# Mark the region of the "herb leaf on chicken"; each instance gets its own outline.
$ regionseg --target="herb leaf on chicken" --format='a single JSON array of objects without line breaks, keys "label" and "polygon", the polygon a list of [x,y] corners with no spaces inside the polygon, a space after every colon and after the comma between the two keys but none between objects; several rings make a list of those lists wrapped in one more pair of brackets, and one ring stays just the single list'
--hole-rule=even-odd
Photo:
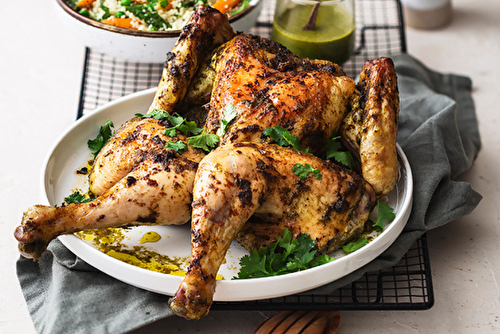
[{"label": "herb leaf on chicken", "polygon": [[241,268],[236,279],[240,279],[264,277],[286,274],[314,267],[333,261],[334,259],[327,255],[316,255],[317,251],[315,248],[315,243],[308,234],[301,234],[295,239],[289,229],[284,229],[282,237],[277,237],[277,241],[259,250],[254,250],[248,255],[246,255],[240,259]]}]

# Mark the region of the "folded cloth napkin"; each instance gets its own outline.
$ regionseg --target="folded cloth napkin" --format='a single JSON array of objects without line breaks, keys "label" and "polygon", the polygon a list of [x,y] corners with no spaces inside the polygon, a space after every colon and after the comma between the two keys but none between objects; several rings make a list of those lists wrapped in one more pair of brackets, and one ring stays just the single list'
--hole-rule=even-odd
[{"label": "folded cloth napkin", "polygon": [[[397,67],[401,104],[398,140],[410,163],[414,179],[413,208],[408,222],[399,238],[379,257],[362,268],[339,280],[308,292],[325,294],[360,278],[365,272],[385,269],[396,264],[417,240],[426,232],[470,213],[482,198],[468,183],[455,181],[457,176],[470,168],[480,149],[481,144],[471,92],[471,80],[462,76],[441,74],[430,70],[409,55],[405,54],[392,57]],[[167,305],[167,297],[140,289],[121,282],[95,269],[71,253],[58,240],[54,240],[44,255],[36,262],[22,258],[17,261],[17,274],[36,330],[41,333],[124,333],[172,314]]]}]

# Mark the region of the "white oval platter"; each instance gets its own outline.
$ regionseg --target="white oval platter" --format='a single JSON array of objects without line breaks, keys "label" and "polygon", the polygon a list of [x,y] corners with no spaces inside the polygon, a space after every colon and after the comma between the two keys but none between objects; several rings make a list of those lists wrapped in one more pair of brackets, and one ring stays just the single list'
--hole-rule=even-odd
[{"label": "white oval platter", "polygon": [[[214,301],[244,301],[278,297],[306,291],[336,280],[360,268],[373,260],[389,247],[401,233],[411,213],[413,185],[410,166],[404,153],[398,145],[398,156],[400,168],[400,176],[396,187],[388,196],[388,200],[396,215],[394,221],[386,226],[384,231],[363,248],[347,255],[341,250],[331,254],[336,260],[322,266],[286,275],[262,278],[231,280],[239,271],[239,258],[248,253],[234,240],[226,258],[226,262],[219,272],[225,279],[218,281],[214,297]],[[156,88],[146,90],[125,96],[98,108],[88,115],[81,118],[62,135],[50,150],[42,171],[42,196],[47,205],[60,205],[68,195],[77,189],[85,192],[89,188],[85,176],[77,176],[76,171],[85,165],[92,157],[86,142],[95,137],[100,127],[109,119],[115,124],[115,129],[138,113],[146,114],[154,95]],[[152,271],[134,266],[116,259],[103,253],[90,244],[72,235],[59,236],[62,243],[75,254],[94,267],[117,279],[137,287],[162,294],[173,295],[182,281],[182,277]],[[159,242],[146,244],[150,249],[158,253],[172,256],[188,257],[190,252],[190,241],[189,224],[182,226],[143,226],[131,229],[126,239],[132,245],[137,245],[139,239],[145,232],[154,231],[163,236]]]}]

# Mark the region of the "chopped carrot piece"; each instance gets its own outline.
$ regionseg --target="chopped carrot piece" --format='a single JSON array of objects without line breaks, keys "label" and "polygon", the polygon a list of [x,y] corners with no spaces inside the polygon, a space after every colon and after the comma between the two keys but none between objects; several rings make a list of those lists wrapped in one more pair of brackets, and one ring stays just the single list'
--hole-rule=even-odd
[{"label": "chopped carrot piece", "polygon": [[86,8],[90,7],[95,0],[79,0],[76,4],[77,7],[82,8]]},{"label": "chopped carrot piece", "polygon": [[240,0],[219,0],[213,4],[212,7],[218,10],[222,13],[226,13],[227,12],[232,8],[239,4],[242,1]]},{"label": "chopped carrot piece", "polygon": [[110,17],[108,18],[101,21],[101,22],[106,24],[114,26],[123,28],[136,29],[132,24],[132,19],[130,18],[122,18]]}]

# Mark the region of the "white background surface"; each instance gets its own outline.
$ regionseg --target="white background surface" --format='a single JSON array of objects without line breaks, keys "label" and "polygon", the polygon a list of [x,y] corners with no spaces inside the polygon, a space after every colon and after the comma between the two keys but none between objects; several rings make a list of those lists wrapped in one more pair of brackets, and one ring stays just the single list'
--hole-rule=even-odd
[{"label": "white background surface", "polygon": [[[499,221],[500,215],[498,169],[500,165],[499,95],[500,70],[497,63],[500,56],[500,2],[483,0],[453,0],[453,22],[447,27],[434,31],[406,30],[408,51],[433,69],[470,76],[473,80],[475,101],[483,143],[483,148],[473,168],[462,177],[485,197],[472,214],[428,234],[435,297],[435,306],[428,311],[366,312],[342,312],[341,333],[497,333],[500,329],[500,262]],[[0,14],[0,108],[2,123],[0,134],[2,162],[0,166],[0,333],[35,333],[34,329],[15,274],[15,262],[18,257],[17,248],[13,233],[25,209],[39,201],[39,174],[46,153],[62,131],[74,122],[80,88],[84,50],[78,39],[61,30],[47,1],[23,1],[26,6],[22,8],[17,1],[3,2]],[[250,333],[267,315],[259,312],[211,312],[207,318],[193,323],[173,317],[152,325],[138,333],[155,332]]]}]

